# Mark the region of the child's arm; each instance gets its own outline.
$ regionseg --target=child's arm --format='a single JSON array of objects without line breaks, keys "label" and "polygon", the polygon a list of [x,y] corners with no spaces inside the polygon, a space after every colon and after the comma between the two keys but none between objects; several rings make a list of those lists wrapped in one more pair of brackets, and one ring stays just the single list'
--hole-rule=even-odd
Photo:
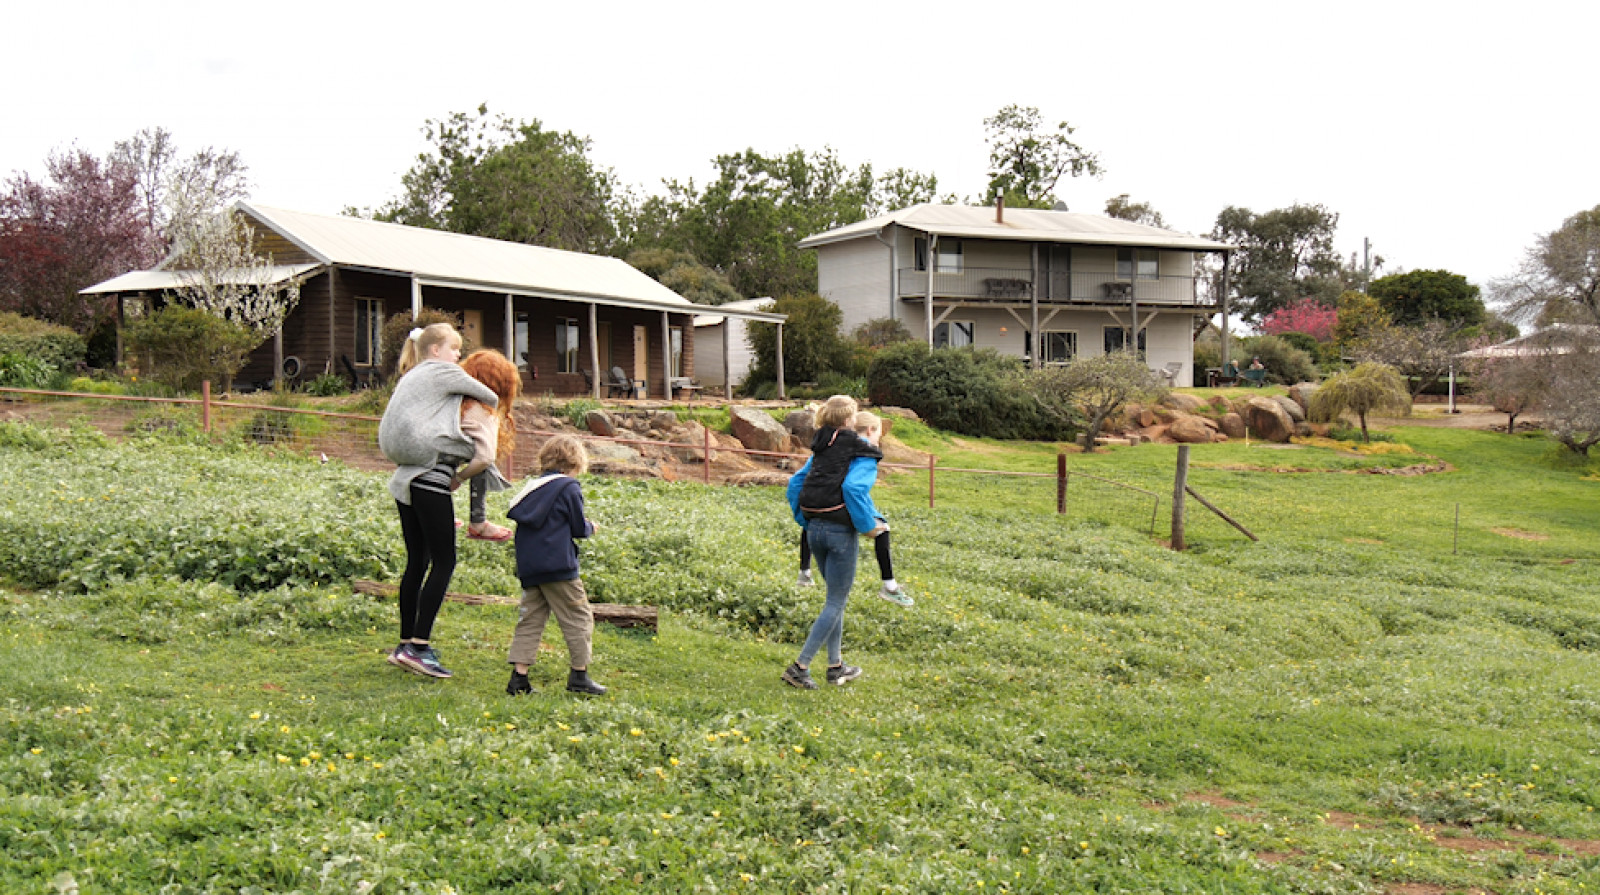
[{"label": "child's arm", "polygon": [[442,368],[437,375],[440,377],[443,389],[450,393],[477,399],[492,409],[498,406],[499,398],[490,388],[474,378],[459,366],[455,364],[440,362]]},{"label": "child's arm", "polygon": [[571,528],[571,536],[575,539],[591,537],[595,531],[595,525],[586,519],[581,488],[574,479],[570,489],[568,512]]},{"label": "child's arm", "polygon": [[787,486],[786,494],[794,519],[800,526],[805,527],[806,522],[799,506],[799,497],[805,481],[809,473],[812,461],[808,459],[801,469],[792,475]]},{"label": "child's arm", "polygon": [[464,402],[461,421],[461,431],[472,441],[474,452],[472,458],[456,474],[457,481],[467,481],[484,472],[495,462],[499,421],[493,412],[486,409],[483,405]]},{"label": "child's arm", "polygon": [[877,479],[878,460],[870,457],[859,456],[851,461],[842,489],[846,508],[857,531],[862,534],[869,534],[878,526],[879,515],[871,496],[871,490]]}]

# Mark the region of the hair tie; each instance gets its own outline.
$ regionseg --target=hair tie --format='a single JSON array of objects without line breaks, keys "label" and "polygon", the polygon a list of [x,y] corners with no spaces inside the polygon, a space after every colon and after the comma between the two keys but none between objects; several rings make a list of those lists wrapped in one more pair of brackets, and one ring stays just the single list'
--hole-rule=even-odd
[{"label": "hair tie", "polygon": [[415,341],[420,339],[424,332],[423,328],[413,328],[409,333],[407,338],[411,341]]}]

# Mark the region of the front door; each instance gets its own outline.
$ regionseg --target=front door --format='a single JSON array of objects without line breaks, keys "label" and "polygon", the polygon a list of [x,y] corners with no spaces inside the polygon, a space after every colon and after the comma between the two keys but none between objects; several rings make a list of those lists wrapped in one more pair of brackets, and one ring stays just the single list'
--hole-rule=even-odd
[{"label": "front door", "polygon": [[[641,325],[635,325],[633,336],[633,371],[632,378],[636,381],[642,381],[648,383],[649,364],[648,359],[648,327]],[[648,393],[648,384],[645,389]]]},{"label": "front door", "polygon": [[481,310],[463,310],[461,333],[464,342],[470,346],[483,347],[483,315]]}]

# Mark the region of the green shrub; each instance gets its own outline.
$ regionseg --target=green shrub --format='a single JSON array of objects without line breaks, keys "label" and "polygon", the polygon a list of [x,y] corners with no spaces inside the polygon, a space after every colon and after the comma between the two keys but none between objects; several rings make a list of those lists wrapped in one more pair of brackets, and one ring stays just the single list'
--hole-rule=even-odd
[{"label": "green shrub", "polygon": [[71,379],[66,389],[73,392],[103,395],[121,395],[126,393],[123,385],[117,381],[98,379],[87,376],[78,376]]},{"label": "green shrub", "polygon": [[1023,372],[1020,360],[1000,355],[992,349],[929,349],[923,342],[904,342],[884,347],[874,359],[867,375],[867,390],[873,404],[909,407],[932,426],[965,434],[1005,439],[1060,440],[1072,438],[1074,428],[1045,414],[1028,390],[1016,388],[1016,377]]},{"label": "green shrub", "polygon": [[0,353],[0,387],[35,389],[47,388],[56,378],[57,368],[51,364],[36,357],[26,355],[19,352]]},{"label": "green shrub", "polygon": [[169,305],[134,322],[127,330],[128,345],[141,359],[141,368],[146,370],[146,376],[174,390],[195,392],[206,379],[226,390],[231,388],[233,377],[246,361],[251,350],[262,342],[261,335],[244,326],[196,309],[175,305]]},{"label": "green shrub", "polygon": [[73,370],[85,359],[86,347],[83,338],[71,329],[9,312],[0,312],[0,355],[15,353],[49,364],[54,370]]},{"label": "green shrub", "polygon": [[1259,357],[1266,369],[1268,381],[1283,384],[1319,381],[1318,367],[1312,356],[1281,336],[1266,335],[1239,339],[1232,356],[1242,369],[1248,367],[1250,358]]},{"label": "green shrub", "polygon": [[325,373],[308,382],[304,388],[305,393],[313,396],[324,397],[334,397],[349,394],[350,390],[348,382],[344,376],[336,373]]},{"label": "green shrub", "polygon": [[1277,334],[1277,337],[1292,346],[1306,352],[1309,356],[1316,357],[1318,350],[1318,343],[1316,339],[1307,333],[1291,331]]},{"label": "green shrub", "polygon": [[602,407],[601,403],[593,398],[581,397],[567,401],[562,411],[562,416],[574,427],[587,431],[588,426],[587,417],[590,412]]}]

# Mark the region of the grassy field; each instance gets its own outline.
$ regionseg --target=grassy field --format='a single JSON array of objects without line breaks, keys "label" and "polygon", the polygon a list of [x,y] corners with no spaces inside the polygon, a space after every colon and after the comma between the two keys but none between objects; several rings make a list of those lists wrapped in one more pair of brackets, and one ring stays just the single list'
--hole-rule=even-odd
[{"label": "grassy field", "polygon": [[[435,638],[456,679],[434,683],[388,667],[393,605],[350,593],[349,577],[395,578],[400,539],[381,476],[261,454],[154,441],[114,447],[93,436],[0,424],[0,644],[0,892],[488,892],[1585,892],[1600,886],[1600,483],[1592,470],[1560,463],[1538,439],[1439,429],[1394,429],[1398,453],[1230,444],[1194,448],[1190,483],[1261,536],[1255,543],[1192,503],[1188,553],[1162,548],[1175,449],[1151,445],[1069,457],[1070,470],[1135,485],[1162,496],[1153,538],[1148,497],[1075,476],[1066,517],[1054,514],[1054,481],[941,474],[936,509],[927,509],[926,476],[895,474],[877,495],[896,526],[897,569],[919,602],[909,612],[874,598],[867,554],[847,620],[846,657],[867,672],[850,687],[796,692],[777,680],[819,607],[820,594],[793,586],[796,531],[777,490],[589,479],[584,486],[601,534],[583,549],[593,599],[661,606],[659,634],[597,630],[594,674],[612,693],[585,701],[563,692],[565,650],[551,632],[528,699],[502,695],[513,607],[446,604]],[[896,432],[949,465],[1051,471],[1055,449],[985,443],[908,426]],[[454,590],[510,594],[516,589],[505,546],[465,541]],[[1448,470],[1415,476],[1363,473],[1443,461]]]}]

